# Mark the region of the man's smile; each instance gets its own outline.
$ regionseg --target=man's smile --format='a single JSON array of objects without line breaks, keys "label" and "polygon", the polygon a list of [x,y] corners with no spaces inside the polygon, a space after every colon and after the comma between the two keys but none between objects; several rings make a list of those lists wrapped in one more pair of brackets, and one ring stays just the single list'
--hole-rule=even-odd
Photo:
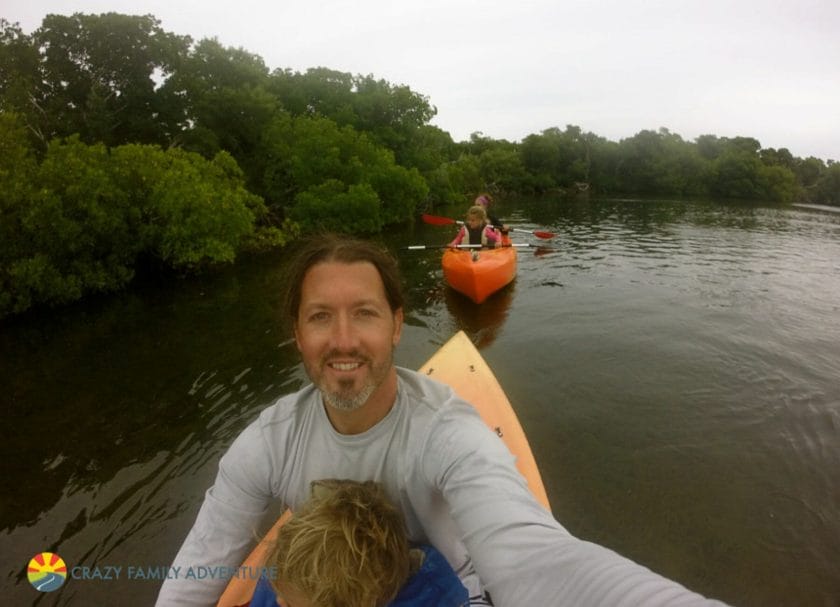
[{"label": "man's smile", "polygon": [[335,370],[340,371],[352,371],[362,366],[364,364],[361,362],[332,362],[327,365]]}]

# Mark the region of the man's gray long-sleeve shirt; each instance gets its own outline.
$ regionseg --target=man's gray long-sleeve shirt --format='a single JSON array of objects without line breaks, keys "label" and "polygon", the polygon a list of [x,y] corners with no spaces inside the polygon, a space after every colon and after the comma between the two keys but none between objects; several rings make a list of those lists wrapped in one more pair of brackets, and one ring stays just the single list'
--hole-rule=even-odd
[{"label": "man's gray long-sleeve shirt", "polygon": [[[472,406],[459,399],[450,388],[413,371],[398,368],[398,395],[394,406],[384,419],[361,435],[338,434],[328,420],[319,392],[312,385],[280,399],[242,432],[222,459],[214,486],[209,489],[194,525],[172,565],[185,571],[189,567],[239,566],[253,545],[254,531],[272,501],[278,499],[293,511],[310,496],[310,482],[324,478],[379,481],[403,512],[411,540],[437,546],[457,572],[476,573],[498,607],[569,605],[719,605],[605,548],[573,537],[533,498],[504,443],[486,427]],[[166,580],[156,605],[215,605],[227,580],[181,579]]]}]

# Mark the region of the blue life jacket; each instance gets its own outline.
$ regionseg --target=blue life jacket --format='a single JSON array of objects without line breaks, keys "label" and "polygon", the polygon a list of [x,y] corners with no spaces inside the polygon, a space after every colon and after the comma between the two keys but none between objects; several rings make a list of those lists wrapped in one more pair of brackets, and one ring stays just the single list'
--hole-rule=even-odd
[{"label": "blue life jacket", "polygon": [[[468,592],[441,553],[431,546],[419,546],[425,555],[420,569],[409,578],[393,601],[387,607],[463,607],[469,605]],[[264,574],[258,581],[249,607],[278,607],[276,594]]]},{"label": "blue life jacket", "polygon": [[424,545],[419,547],[424,553],[424,558],[420,569],[409,578],[393,601],[387,607],[460,607],[469,605],[469,593],[441,553],[433,547]]}]

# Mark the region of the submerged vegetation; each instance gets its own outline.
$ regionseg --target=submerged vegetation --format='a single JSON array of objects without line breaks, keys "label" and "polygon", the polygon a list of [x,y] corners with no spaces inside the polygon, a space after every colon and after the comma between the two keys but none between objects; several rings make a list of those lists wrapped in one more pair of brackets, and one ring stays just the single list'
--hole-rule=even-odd
[{"label": "submerged vegetation", "polygon": [[614,142],[572,126],[548,128],[517,143],[473,134],[468,141],[454,142],[449,134],[430,123],[437,111],[428,98],[406,86],[318,67],[302,73],[281,69],[269,70],[261,58],[243,49],[225,48],[215,39],[198,40],[164,31],[153,15],[48,15],[32,35],[0,18],[0,318],[38,305],[72,302],[90,293],[114,291],[129,283],[142,263],[189,271],[211,263],[231,262],[243,251],[280,247],[302,232],[327,229],[366,234],[412,219],[419,209],[464,201],[480,190],[523,194],[576,193],[698,196],[840,204],[840,164],[815,158],[796,158],[786,149],[765,149],[753,138],[704,135],[690,142],[663,128]]}]

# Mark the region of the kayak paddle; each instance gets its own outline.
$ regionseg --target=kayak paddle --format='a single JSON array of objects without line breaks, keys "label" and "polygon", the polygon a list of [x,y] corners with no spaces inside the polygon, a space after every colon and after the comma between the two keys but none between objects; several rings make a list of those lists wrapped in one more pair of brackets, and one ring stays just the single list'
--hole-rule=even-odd
[{"label": "kayak paddle", "polygon": [[[432,225],[463,225],[463,221],[456,220],[444,217],[426,214],[422,214],[422,219],[424,222]],[[511,231],[531,234],[542,239],[550,239],[556,235],[551,232],[536,230],[529,230],[517,228],[510,228]]]},{"label": "kayak paddle", "polygon": [[459,223],[458,221],[445,217],[438,216],[426,214],[422,214],[422,220],[426,223],[433,225],[453,225]]},{"label": "kayak paddle", "polygon": [[408,250],[420,250],[443,249],[451,248],[468,249],[478,249],[482,248],[482,244],[461,244],[457,245],[442,244],[438,245],[412,245],[401,247],[401,249]]},{"label": "kayak paddle", "polygon": [[[434,245],[411,245],[400,248],[403,250],[421,250],[444,249],[454,248],[461,249],[480,249],[484,246],[480,244],[462,244],[456,245],[440,244]],[[487,247],[487,250],[492,250],[495,248],[531,248],[543,250],[558,250],[553,248],[542,245],[537,245],[529,243],[512,243],[508,244],[503,244],[498,247]]]}]

